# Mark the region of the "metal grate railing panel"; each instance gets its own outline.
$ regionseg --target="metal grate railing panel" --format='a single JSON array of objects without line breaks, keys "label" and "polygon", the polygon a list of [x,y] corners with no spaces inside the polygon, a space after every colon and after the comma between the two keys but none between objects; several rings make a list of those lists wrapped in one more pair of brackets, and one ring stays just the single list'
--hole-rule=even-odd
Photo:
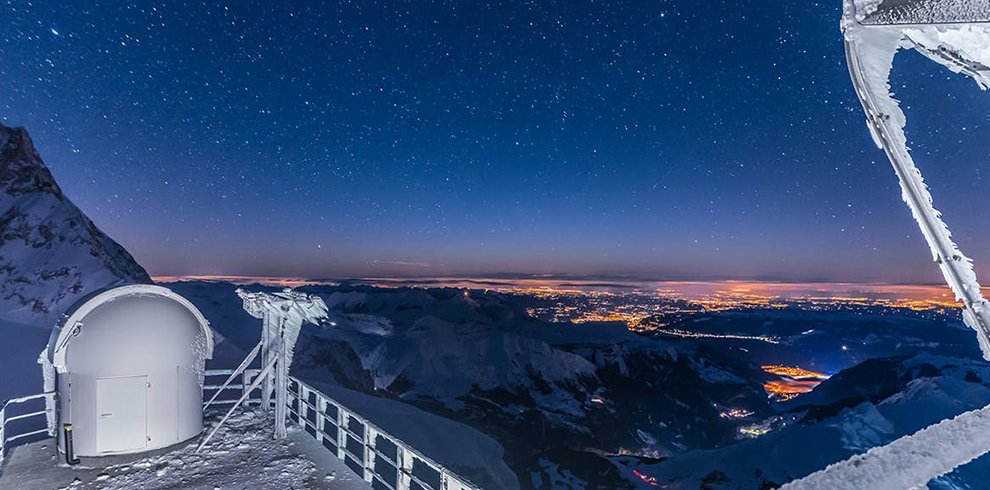
[{"label": "metal grate railing panel", "polygon": [[319,441],[324,447],[353,470],[376,490],[481,490],[466,479],[457,475],[324,394],[295,378],[290,376],[288,405],[290,419]]}]

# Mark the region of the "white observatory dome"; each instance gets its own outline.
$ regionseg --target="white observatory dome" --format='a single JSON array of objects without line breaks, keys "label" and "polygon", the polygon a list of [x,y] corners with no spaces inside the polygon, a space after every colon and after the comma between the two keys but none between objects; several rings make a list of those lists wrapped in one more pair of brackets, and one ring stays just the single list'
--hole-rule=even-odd
[{"label": "white observatory dome", "polygon": [[[58,410],[59,427],[71,423],[74,454],[81,456],[97,456],[140,452],[169,446],[197,436],[203,429],[203,379],[206,359],[212,357],[213,345],[212,331],[203,316],[190,302],[168,289],[150,285],[129,285],[105,291],[75,307],[53,335],[53,340],[49,345],[49,357],[57,372]],[[59,447],[64,451],[64,440]]]}]

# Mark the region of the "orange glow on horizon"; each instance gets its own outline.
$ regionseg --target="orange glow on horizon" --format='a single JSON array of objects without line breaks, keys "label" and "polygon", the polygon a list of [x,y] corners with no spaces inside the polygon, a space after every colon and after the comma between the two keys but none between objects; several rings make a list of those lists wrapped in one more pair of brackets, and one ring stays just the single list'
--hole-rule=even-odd
[{"label": "orange glow on horizon", "polygon": [[[795,283],[727,280],[723,281],[651,281],[539,279],[529,278],[522,279],[435,277],[358,277],[346,279],[369,284],[421,284],[425,286],[466,288],[473,289],[521,289],[535,293],[575,293],[609,289],[609,285],[640,290],[653,290],[664,296],[683,297],[687,299],[711,296],[726,295],[759,298],[798,299],[841,299],[849,301],[875,301],[879,298],[929,302],[946,305],[957,306],[953,293],[944,285],[860,283]],[[333,281],[298,277],[282,277],[239,275],[207,274],[203,275],[156,275],[151,277],[157,282],[171,282],[189,280],[208,280],[234,282],[337,284]],[[986,287],[984,293],[990,295],[990,287]]]}]

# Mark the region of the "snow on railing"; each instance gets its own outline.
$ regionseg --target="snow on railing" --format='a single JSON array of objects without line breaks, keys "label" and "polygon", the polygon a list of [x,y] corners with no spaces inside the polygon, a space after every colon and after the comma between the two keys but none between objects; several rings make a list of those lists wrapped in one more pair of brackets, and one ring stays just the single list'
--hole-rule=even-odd
[{"label": "snow on railing", "polygon": [[985,436],[990,430],[990,405],[981,409],[970,411],[927,427],[913,434],[902,437],[886,445],[876,447],[784,485],[780,490],[851,490],[867,488],[874,490],[894,490],[927,488],[927,483],[990,452],[990,446]]},{"label": "snow on railing", "polygon": [[481,490],[477,487],[378,427],[317,390],[290,375],[288,394],[289,417],[356,473],[377,490]]},{"label": "snow on railing", "polygon": [[[39,410],[8,416],[8,409],[15,405],[28,403],[34,400],[46,400],[46,407],[54,405],[55,392],[49,392],[6,400],[0,410],[0,464],[4,459],[8,448],[12,447],[13,442],[33,436],[43,434],[49,437],[54,434],[53,418],[48,416],[49,412],[46,408]],[[45,415],[45,428],[37,429],[33,425],[24,425],[28,420]],[[18,420],[22,421],[17,428],[8,429],[7,425]]]}]

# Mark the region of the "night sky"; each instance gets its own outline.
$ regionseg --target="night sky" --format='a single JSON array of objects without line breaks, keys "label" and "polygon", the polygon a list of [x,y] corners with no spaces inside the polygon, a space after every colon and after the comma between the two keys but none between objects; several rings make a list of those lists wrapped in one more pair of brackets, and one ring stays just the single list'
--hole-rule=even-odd
[{"label": "night sky", "polygon": [[[127,248],[152,274],[224,274],[329,276],[482,274],[500,272],[626,275],[655,279],[748,279],[939,282],[939,274],[901,197],[893,170],[870,138],[847,75],[838,26],[841,1],[797,1],[465,2],[231,2],[225,7],[171,1],[135,8],[120,2],[14,2],[0,3],[0,122],[26,126],[64,190],[100,227]],[[895,62],[894,91],[905,104],[912,148],[956,237],[986,279],[990,274],[990,203],[983,174],[990,172],[990,97],[972,82],[910,52]]]}]

